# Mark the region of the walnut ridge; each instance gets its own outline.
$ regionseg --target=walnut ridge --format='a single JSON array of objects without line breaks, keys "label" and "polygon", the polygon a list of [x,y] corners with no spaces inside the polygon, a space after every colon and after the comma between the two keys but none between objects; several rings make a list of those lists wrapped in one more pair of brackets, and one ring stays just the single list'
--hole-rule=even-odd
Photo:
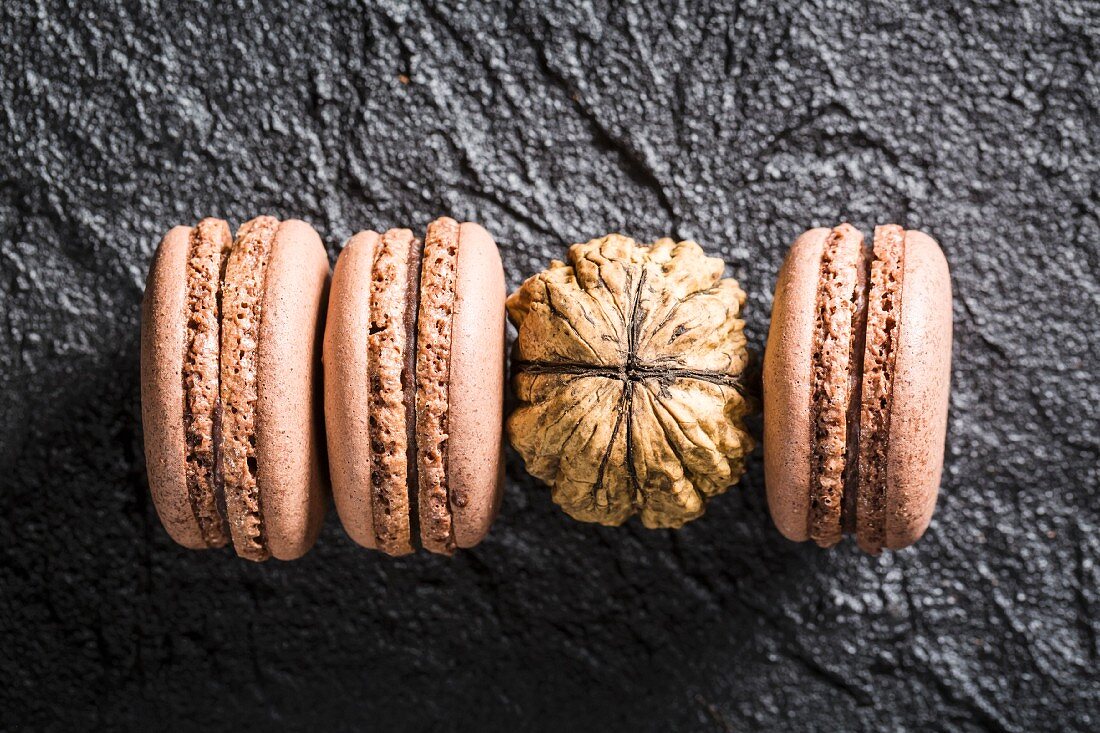
[{"label": "walnut ridge", "polygon": [[551,486],[553,500],[575,519],[617,526],[636,513],[647,528],[677,527],[703,514],[706,501],[738,481],[753,443],[741,420],[751,409],[739,385],[748,358],[740,311],[746,296],[734,279],[722,279],[723,261],[706,256],[697,243],[664,238],[646,247],[625,236],[614,234],[570,247],[567,264],[555,260],[547,270],[528,279],[507,301],[508,313],[518,329],[512,376],[519,405],[507,421],[508,436],[531,474]]}]

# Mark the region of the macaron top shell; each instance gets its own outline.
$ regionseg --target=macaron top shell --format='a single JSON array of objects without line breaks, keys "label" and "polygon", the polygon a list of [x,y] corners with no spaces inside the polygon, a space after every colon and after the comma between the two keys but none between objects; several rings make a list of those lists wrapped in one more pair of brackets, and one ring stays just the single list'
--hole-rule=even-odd
[{"label": "macaron top shell", "polygon": [[371,231],[359,232],[348,241],[338,259],[334,275],[324,340],[325,408],[331,478],[336,507],[346,531],[358,544],[397,556],[413,552],[416,535],[416,512],[409,486],[415,481],[415,329],[420,243],[408,229],[391,229],[382,234]]},{"label": "macaron top shell", "polygon": [[484,228],[474,223],[462,223],[460,230],[451,348],[447,452],[448,478],[455,543],[460,548],[472,547],[480,542],[488,532],[501,504],[503,469],[501,443],[503,422],[505,311],[506,288],[499,252],[492,238]]},{"label": "macaron top shell", "polygon": [[323,522],[328,492],[321,465],[323,435],[318,429],[322,397],[319,393],[323,320],[328,294],[329,266],[327,253],[315,229],[300,220],[286,220],[278,228],[270,251],[259,333],[257,359],[256,445],[257,471],[268,547],[272,556],[285,560],[302,556],[315,542]]}]

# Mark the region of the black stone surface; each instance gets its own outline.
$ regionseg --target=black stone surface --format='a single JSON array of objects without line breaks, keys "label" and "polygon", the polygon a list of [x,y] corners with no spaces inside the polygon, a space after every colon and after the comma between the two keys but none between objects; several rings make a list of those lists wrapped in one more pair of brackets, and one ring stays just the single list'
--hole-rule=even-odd
[{"label": "black stone surface", "polygon": [[[596,3],[407,4],[125,2],[3,2],[0,22],[0,729],[607,730],[1096,730],[1100,725],[1100,478],[1098,472],[1100,13],[1097,3],[663,3],[627,9]],[[138,309],[151,251],[168,227],[216,214],[236,224],[257,213],[304,217],[320,230],[332,253],[358,228],[421,225],[442,212],[479,221],[498,237],[512,288],[572,242],[608,232],[691,238],[724,257],[750,295],[747,316],[755,348],[762,349],[774,277],[787,245],[803,228],[849,220],[865,230],[892,220],[936,235],[950,259],[956,292],[953,391],[943,492],[931,530],[914,549],[873,559],[848,542],[832,553],[783,541],[768,520],[758,456],[745,480],[682,532],[585,527],[563,516],[511,455],[504,511],[486,543],[451,560],[424,556],[394,561],[355,547],[331,514],[317,548],[299,562],[252,565],[223,552],[191,553],[175,546],[157,523],[144,478],[138,393]]]}]

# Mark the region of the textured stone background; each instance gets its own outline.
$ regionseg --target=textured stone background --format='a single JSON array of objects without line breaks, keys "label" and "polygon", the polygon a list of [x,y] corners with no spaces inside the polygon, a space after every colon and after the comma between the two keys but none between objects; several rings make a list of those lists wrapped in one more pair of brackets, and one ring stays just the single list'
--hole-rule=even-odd
[{"label": "textured stone background", "polygon": [[[1094,730],[1100,727],[1100,489],[1098,439],[1100,8],[1096,2],[849,4],[827,0],[773,4],[664,3],[657,10],[610,8],[607,3],[397,4],[383,8],[323,3],[76,3],[4,2],[0,22],[0,729],[216,729],[237,726],[329,729],[766,730],[831,729]],[[298,563],[250,565],[225,552],[191,553],[174,546],[158,524],[145,487],[138,399],[138,310],[147,266],[158,237],[172,225],[216,214],[237,223],[259,212],[302,217],[318,228],[333,254],[357,228],[423,224],[440,212],[481,221],[499,239],[511,287],[574,241],[618,229],[644,239],[672,233],[722,255],[750,294],[747,315],[755,348],[762,349],[774,277],[787,244],[804,228],[848,219],[865,230],[891,220],[935,234],[951,262],[956,293],[953,392],[943,493],[931,530],[916,548],[872,560],[846,544],[832,553],[783,541],[766,516],[759,456],[745,480],[682,532],[587,527],[565,518],[511,456],[505,509],[486,543],[450,561],[428,556],[394,561],[356,548],[331,515],[317,548]]]}]

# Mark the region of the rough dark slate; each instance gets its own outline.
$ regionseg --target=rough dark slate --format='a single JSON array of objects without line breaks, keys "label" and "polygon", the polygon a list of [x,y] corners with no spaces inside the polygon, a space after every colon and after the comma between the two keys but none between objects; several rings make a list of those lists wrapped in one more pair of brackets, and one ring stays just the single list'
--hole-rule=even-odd
[{"label": "rough dark slate", "polygon": [[[1095,2],[993,3],[662,3],[654,10],[612,8],[602,1],[552,9],[532,0],[495,6],[309,3],[91,3],[5,2],[0,9],[0,730],[123,729],[695,730],[1096,730],[1100,725],[1100,377],[1100,192],[1100,8]],[[723,256],[749,293],[750,338],[762,349],[774,277],[787,244],[805,227],[849,220],[866,230],[890,220],[933,233],[946,249],[956,286],[954,386],[942,498],[930,532],[916,548],[872,560],[847,543],[832,553],[783,541],[767,518],[759,456],[744,481],[682,532],[586,527],[563,516],[511,455],[504,512],[485,544],[452,560],[426,556],[394,561],[356,548],[331,515],[317,548],[298,563],[257,565],[175,547],[156,521],[144,477],[138,395],[138,311],[148,259],[169,226],[216,214],[237,223],[259,212],[301,217],[316,225],[333,254],[357,228],[423,224],[441,212],[482,222],[499,239],[511,287],[574,241],[618,229],[637,237],[688,236]]]}]

